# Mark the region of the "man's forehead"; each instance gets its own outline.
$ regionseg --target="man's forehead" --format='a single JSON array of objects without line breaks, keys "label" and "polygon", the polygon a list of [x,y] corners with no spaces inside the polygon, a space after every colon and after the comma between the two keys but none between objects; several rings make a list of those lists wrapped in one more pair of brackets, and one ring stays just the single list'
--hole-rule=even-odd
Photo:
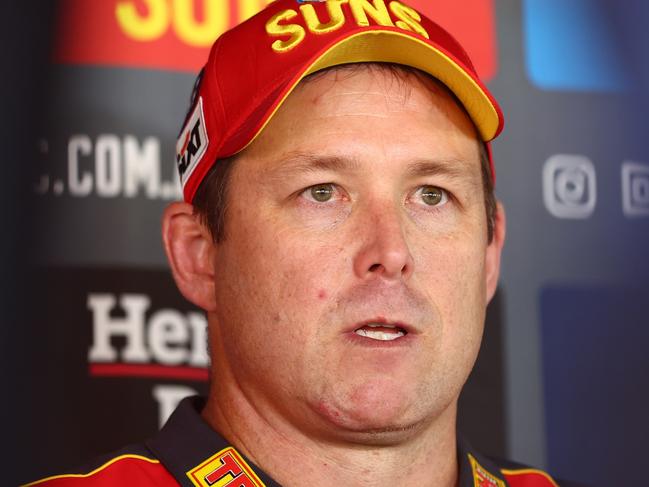
[{"label": "man's forehead", "polygon": [[[281,180],[316,171],[363,173],[372,167],[368,162],[388,159],[399,163],[392,169],[402,177],[425,175],[441,175],[455,180],[474,179],[479,172],[479,138],[471,120],[449,93],[442,89],[439,83],[427,77],[420,77],[411,71],[372,66],[352,66],[325,71],[309,78],[289,96],[256,140],[240,154],[244,159],[249,158],[265,177]],[[381,132],[382,136],[374,136],[375,129]]]},{"label": "man's forehead", "polygon": [[[260,134],[261,138],[269,137],[269,132],[276,133],[278,125],[283,132],[275,143],[283,144],[287,137],[294,137],[312,129],[314,142],[337,133],[344,138],[348,123],[354,123],[353,119],[366,119],[370,131],[373,123],[393,125],[393,140],[376,140],[377,145],[393,142],[397,143],[406,137],[408,144],[425,145],[431,139],[436,140],[442,137],[455,136],[457,131],[472,139],[478,140],[478,134],[473,122],[458,100],[437,80],[413,70],[392,66],[367,64],[337,67],[320,72],[303,80],[289,96]],[[403,123],[413,121],[409,129],[416,131],[410,134],[403,131]]]}]

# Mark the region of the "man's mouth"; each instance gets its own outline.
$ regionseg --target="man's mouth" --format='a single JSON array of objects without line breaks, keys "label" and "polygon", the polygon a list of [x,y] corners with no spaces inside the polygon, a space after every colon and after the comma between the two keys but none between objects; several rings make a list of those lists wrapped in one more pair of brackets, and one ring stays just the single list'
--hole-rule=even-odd
[{"label": "man's mouth", "polygon": [[384,323],[368,323],[353,331],[358,335],[375,340],[384,341],[390,341],[395,340],[404,336],[407,334],[406,330],[398,326]]}]

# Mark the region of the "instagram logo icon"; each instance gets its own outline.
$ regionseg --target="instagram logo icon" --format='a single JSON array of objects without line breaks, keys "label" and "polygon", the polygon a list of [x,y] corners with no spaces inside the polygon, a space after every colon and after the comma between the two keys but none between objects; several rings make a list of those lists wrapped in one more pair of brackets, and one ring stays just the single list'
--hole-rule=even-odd
[{"label": "instagram logo icon", "polygon": [[596,202],[596,173],[592,161],[584,156],[576,155],[557,154],[547,160],[543,169],[543,187],[544,203],[548,211],[557,218],[568,219],[585,219],[591,216],[595,208]]},{"label": "instagram logo icon", "polygon": [[624,214],[628,217],[649,216],[649,165],[641,164],[633,162],[624,162],[622,166],[622,184],[623,206]]}]

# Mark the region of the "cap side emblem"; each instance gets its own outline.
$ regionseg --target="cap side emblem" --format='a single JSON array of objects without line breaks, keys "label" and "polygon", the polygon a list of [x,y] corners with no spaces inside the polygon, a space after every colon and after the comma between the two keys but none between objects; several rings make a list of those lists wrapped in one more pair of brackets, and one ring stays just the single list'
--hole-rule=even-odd
[{"label": "cap side emblem", "polygon": [[202,97],[198,97],[198,101],[179,136],[176,147],[176,160],[182,186],[184,187],[186,182],[205,154],[209,143],[203,110],[203,101]]}]

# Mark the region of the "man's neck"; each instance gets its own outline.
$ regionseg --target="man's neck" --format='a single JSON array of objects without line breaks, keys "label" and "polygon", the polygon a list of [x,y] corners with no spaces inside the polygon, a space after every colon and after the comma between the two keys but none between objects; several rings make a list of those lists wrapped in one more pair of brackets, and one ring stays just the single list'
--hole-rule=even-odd
[{"label": "man's neck", "polygon": [[337,485],[360,486],[407,485],[453,487],[457,485],[458,473],[455,422],[457,405],[453,404],[433,421],[417,427],[415,432],[404,441],[386,445],[370,445],[360,442],[337,440],[307,434],[271,408],[262,404],[252,403],[235,387],[212,390],[202,415],[206,421],[232,444],[279,483],[287,487],[306,485],[315,487]]}]

